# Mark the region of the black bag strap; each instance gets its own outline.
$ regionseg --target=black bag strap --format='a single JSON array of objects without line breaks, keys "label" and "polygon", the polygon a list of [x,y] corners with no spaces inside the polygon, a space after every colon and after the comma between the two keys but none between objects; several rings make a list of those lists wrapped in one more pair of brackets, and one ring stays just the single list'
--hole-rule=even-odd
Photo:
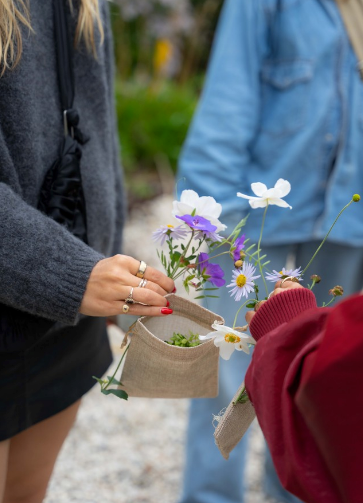
[{"label": "black bag strap", "polygon": [[72,110],[74,98],[74,86],[73,59],[73,51],[69,33],[65,0],[54,0],[54,16],[55,36],[56,46],[57,64],[61,101],[65,132],[66,137],[69,133],[70,125],[69,120]]}]

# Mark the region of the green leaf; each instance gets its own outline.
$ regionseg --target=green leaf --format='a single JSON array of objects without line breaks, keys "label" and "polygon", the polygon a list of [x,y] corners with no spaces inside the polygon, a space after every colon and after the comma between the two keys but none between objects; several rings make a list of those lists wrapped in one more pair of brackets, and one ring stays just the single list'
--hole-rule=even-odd
[{"label": "green leaf", "polygon": [[94,376],[91,377],[96,380],[101,386],[104,384],[104,380],[101,379]]},{"label": "green leaf", "polygon": [[217,298],[218,300],[219,296],[206,295],[207,298]]},{"label": "green leaf", "polygon": [[124,390],[116,389],[107,389],[105,390],[101,390],[102,393],[106,395],[108,395],[112,394],[121,399],[128,400],[128,395]]},{"label": "green leaf", "polygon": [[249,302],[247,305],[246,303],[246,308],[251,309],[253,309],[257,303],[257,301],[253,301]]},{"label": "green leaf", "polygon": [[257,244],[253,244],[244,251],[247,253],[249,253],[251,249],[252,250],[256,245]]},{"label": "green leaf", "polygon": [[[111,377],[113,376],[107,376],[107,377],[110,383],[110,380],[111,382],[111,384],[120,385],[122,385],[122,383],[116,379],[114,378]],[[111,380],[112,379],[112,382]]]},{"label": "green leaf", "polygon": [[264,263],[261,265],[264,267],[270,263],[272,261],[269,260]]},{"label": "green leaf", "polygon": [[207,296],[202,295],[200,296],[198,296],[193,299],[195,300],[202,299],[206,297]]}]

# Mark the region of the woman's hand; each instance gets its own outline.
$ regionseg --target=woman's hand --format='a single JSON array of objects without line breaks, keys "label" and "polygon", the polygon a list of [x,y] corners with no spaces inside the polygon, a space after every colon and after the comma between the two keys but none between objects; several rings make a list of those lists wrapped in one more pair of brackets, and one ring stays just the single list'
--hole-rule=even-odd
[{"label": "woman's hand", "polygon": [[141,279],[136,276],[139,269],[140,261],[126,255],[117,255],[101,260],[92,270],[80,308],[80,313],[85,315],[105,317],[124,313],[122,309],[125,304],[125,300],[129,295],[133,286],[133,299],[146,305],[136,304],[128,304],[129,310],[127,314],[147,316],[160,316],[173,313],[170,309],[166,309],[168,305],[165,295],[174,291],[175,287],[174,281],[161,272],[151,267],[147,266],[144,276],[147,282],[145,287],[139,288]]},{"label": "woman's hand", "polygon": [[[279,280],[275,285],[273,292],[270,294],[269,298],[270,298],[283,292],[284,291],[291,289],[299,289],[304,288],[301,284],[294,281],[287,280],[282,283],[282,280]],[[250,323],[254,315],[256,314],[255,311],[248,311],[245,317],[248,324]],[[265,300],[259,302],[258,306],[261,307],[261,305],[265,302],[269,302]]]}]

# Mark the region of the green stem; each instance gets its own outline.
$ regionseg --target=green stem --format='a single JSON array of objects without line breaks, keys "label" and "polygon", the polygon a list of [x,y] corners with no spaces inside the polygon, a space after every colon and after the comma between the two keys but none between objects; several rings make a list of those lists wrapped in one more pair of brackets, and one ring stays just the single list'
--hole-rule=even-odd
[{"label": "green stem", "polygon": [[195,232],[196,231],[192,230],[191,238],[190,239],[181,256],[180,256],[178,261],[175,267],[172,272],[170,278],[175,280],[174,275],[179,267],[180,264],[182,259],[185,257],[191,243],[194,237]]},{"label": "green stem", "polygon": [[336,300],[336,297],[334,297],[326,304],[324,303],[323,307],[327,307],[331,304]]},{"label": "green stem", "polygon": [[300,277],[304,274],[309,267],[320,250],[325,242],[336,223],[339,218],[344,211],[352,204],[353,200],[353,198],[347,205],[343,207],[343,208],[339,213],[322,242],[315,252],[313,256],[301,274]]},{"label": "green stem", "polygon": [[260,251],[262,238],[265,221],[267,211],[268,207],[267,203],[264,213],[261,228],[260,235],[258,243],[258,247],[257,251],[258,255],[258,261],[259,269],[261,276],[262,277],[266,292],[266,295],[270,294],[269,293],[268,289],[263,273],[263,269],[261,264],[260,255]]},{"label": "green stem", "polygon": [[109,387],[118,371],[128,350],[130,345],[130,343],[126,348],[120,360],[114,373],[108,383],[103,389],[105,390]]},{"label": "green stem", "polygon": [[250,300],[246,300],[246,302],[241,305],[236,314],[234,319],[233,328],[232,326],[233,330],[236,325],[238,316],[241,310],[249,301]]}]

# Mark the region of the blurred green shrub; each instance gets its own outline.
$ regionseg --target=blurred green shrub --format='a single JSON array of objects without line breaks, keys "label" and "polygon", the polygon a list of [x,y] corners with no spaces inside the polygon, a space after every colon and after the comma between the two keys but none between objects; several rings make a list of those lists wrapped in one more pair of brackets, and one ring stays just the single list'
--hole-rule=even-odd
[{"label": "blurred green shrub", "polygon": [[166,190],[172,190],[173,183],[173,174],[176,170],[178,158],[198,99],[218,17],[223,0],[115,0],[111,7],[111,15],[114,38],[116,66],[116,95],[120,142],[130,205],[146,198],[151,198]]},{"label": "blurred green shrub", "polygon": [[178,157],[188,129],[198,98],[198,93],[195,85],[191,83],[181,86],[171,82],[158,83],[153,86],[145,85],[135,82],[123,82],[117,78],[116,85],[116,104],[123,165],[125,170],[126,182],[131,204],[140,199],[153,197],[162,191],[162,182],[161,178],[170,179],[176,170]]}]

